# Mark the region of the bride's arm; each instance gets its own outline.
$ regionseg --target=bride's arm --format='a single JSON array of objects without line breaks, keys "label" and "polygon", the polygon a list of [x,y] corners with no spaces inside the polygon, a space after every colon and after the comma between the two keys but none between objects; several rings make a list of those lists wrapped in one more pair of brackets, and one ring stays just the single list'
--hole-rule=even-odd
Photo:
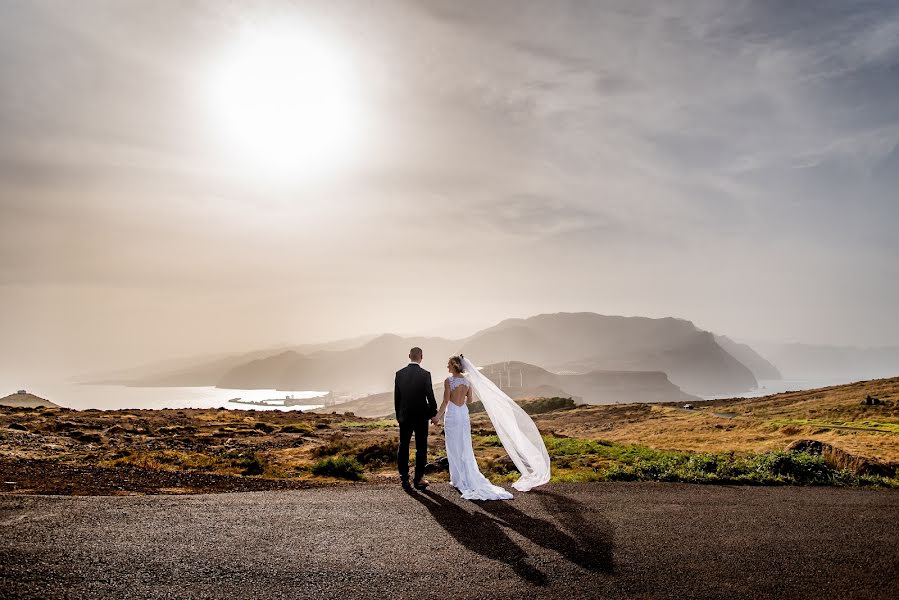
[{"label": "bride's arm", "polygon": [[446,411],[450,396],[449,382],[446,379],[444,382],[444,391],[442,404],[439,408],[438,412],[432,420],[436,424],[442,419]]}]

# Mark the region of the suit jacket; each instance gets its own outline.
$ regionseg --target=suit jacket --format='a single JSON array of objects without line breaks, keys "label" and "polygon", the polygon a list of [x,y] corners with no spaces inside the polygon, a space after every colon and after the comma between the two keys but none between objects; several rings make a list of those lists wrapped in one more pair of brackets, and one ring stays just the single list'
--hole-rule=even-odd
[{"label": "suit jacket", "polygon": [[436,415],[438,410],[433,388],[430,372],[422,368],[417,364],[413,363],[396,372],[395,382],[394,401],[397,421],[401,423],[427,420]]}]

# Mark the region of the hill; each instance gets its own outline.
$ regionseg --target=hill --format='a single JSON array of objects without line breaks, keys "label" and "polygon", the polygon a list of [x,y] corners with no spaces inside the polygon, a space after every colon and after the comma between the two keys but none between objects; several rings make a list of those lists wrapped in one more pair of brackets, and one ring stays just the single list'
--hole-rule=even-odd
[{"label": "hill", "polygon": [[446,358],[461,351],[481,365],[512,360],[528,363],[559,374],[585,374],[595,371],[649,371],[665,373],[672,383],[688,393],[705,396],[741,393],[758,387],[756,377],[775,378],[776,369],[751,348],[705,331],[683,319],[608,316],[591,313],[558,313],[540,315],[524,319],[509,319],[466,338],[408,337],[386,334],[374,338],[364,337],[313,346],[273,349],[194,362],[183,368],[149,372],[145,368],[139,377],[129,376],[103,380],[130,385],[215,385],[221,388],[348,391],[376,393],[391,387],[393,372],[404,362],[410,346],[421,346],[425,353],[423,366],[435,373],[444,373]]},{"label": "hill", "polygon": [[302,355],[337,350],[343,350],[359,346],[373,339],[376,336],[361,336],[324,343],[292,346],[288,348],[272,348],[242,353],[226,353],[168,359],[121,370],[84,374],[75,378],[78,382],[92,384],[118,384],[141,387],[192,386],[205,385],[214,386],[232,369],[259,359],[277,356],[286,352]]},{"label": "hill", "polygon": [[[759,398],[740,398],[692,402],[693,410],[684,409],[681,403],[583,406],[562,413],[542,415],[534,418],[540,429],[572,437],[647,445],[656,449],[698,451],[764,451],[782,449],[795,440],[810,439],[830,444],[861,457],[899,463],[899,377],[795,392],[787,392]],[[868,405],[864,403],[867,396],[878,398],[880,405]]]},{"label": "hill", "polygon": [[757,380],[778,380],[782,379],[782,375],[779,369],[773,364],[763,357],[754,349],[746,344],[736,342],[725,336],[715,336],[715,341],[727,352],[751,370]]},{"label": "hill", "polygon": [[393,387],[393,376],[396,370],[406,362],[409,350],[413,345],[424,348],[425,360],[434,374],[443,372],[446,358],[459,350],[459,342],[442,338],[403,337],[386,333],[357,348],[302,354],[291,350],[269,357],[255,360],[231,369],[217,382],[218,387],[243,389],[274,388],[288,390],[345,390],[366,391],[376,393]]},{"label": "hill", "polygon": [[535,365],[560,374],[585,374],[595,371],[652,371],[665,373],[673,384],[690,394],[705,395],[735,394],[755,388],[758,383],[751,370],[720,346],[713,335],[684,320],[604,316],[591,313],[561,313],[521,319],[510,319],[465,339],[405,337],[389,334],[382,335],[357,348],[306,354],[290,351],[254,360],[232,368],[216,384],[225,388],[335,389],[377,392],[392,387],[392,374],[404,360],[410,347],[416,345],[425,349],[424,367],[435,373],[443,373],[446,357],[461,351],[481,365],[513,360]]},{"label": "hill", "polygon": [[464,345],[464,351],[484,363],[513,360],[534,364],[555,372],[587,373],[594,370],[615,371],[662,371],[676,385],[688,393],[700,395],[734,394],[756,388],[757,382],[750,369],[722,348],[711,333],[697,328],[690,322],[683,319],[607,316],[590,313],[559,313],[540,315],[526,319],[510,319],[474,335]]},{"label": "hill", "polygon": [[548,397],[547,391],[552,391],[554,396],[571,397],[584,404],[606,404],[620,402],[692,401],[699,399],[683,392],[669,380],[665,373],[659,372],[625,371],[607,371],[597,370],[580,374],[556,374],[534,365],[516,361],[490,364],[482,368],[483,373],[513,398]]},{"label": "hill", "polygon": [[[603,404],[619,402],[635,402],[694,401],[699,399],[684,392],[670,382],[664,373],[627,371],[617,372],[595,371],[584,374],[559,375],[533,365],[515,361],[486,365],[481,371],[511,397],[515,400],[554,397],[571,397],[578,403]],[[371,395],[348,402],[323,407],[316,412],[325,413],[336,412],[340,414],[348,412],[365,417],[380,417],[392,415],[394,411],[392,391]],[[443,383],[440,379],[435,385],[435,395],[439,404],[442,400]]]},{"label": "hill", "polygon": [[27,392],[21,389],[19,392],[0,398],[0,406],[17,407],[27,407],[31,408],[42,407],[58,407],[60,406],[50,401]]}]

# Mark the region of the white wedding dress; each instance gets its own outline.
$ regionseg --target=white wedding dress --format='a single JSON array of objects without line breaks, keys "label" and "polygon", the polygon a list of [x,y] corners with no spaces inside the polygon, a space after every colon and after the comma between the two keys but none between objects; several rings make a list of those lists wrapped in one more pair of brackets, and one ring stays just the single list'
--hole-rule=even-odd
[{"label": "white wedding dress", "polygon": [[[462,363],[465,370],[465,376],[451,376],[447,378],[451,392],[461,385],[467,385],[472,392],[472,398],[480,400],[504,448],[522,475],[511,486],[523,493],[550,480],[550,461],[544,442],[534,422],[526,412],[466,358],[462,357]],[[490,483],[479,470],[473,451],[468,405],[459,406],[449,401],[444,418],[445,440],[450,472],[451,484],[460,491],[465,499],[491,500],[512,498],[512,494],[503,488]]]},{"label": "white wedding dress", "polygon": [[[492,484],[480,471],[474,456],[470,425],[469,412],[467,403],[460,406],[449,401],[444,418],[444,434],[450,474],[450,484],[461,492],[463,498],[470,500],[496,500],[509,499],[514,496],[503,488]],[[447,380],[451,391],[462,385],[470,387],[470,382],[464,377],[449,376]]]}]

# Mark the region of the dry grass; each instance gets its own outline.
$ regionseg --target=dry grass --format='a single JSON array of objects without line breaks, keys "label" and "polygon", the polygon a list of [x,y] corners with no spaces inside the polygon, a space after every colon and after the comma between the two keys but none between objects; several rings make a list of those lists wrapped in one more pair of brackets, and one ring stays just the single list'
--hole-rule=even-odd
[{"label": "dry grass", "polygon": [[[830,443],[859,456],[891,462],[899,462],[899,377],[802,392],[792,392],[756,399],[719,400],[693,403],[695,410],[686,410],[675,405],[616,405],[580,407],[574,410],[537,416],[535,420],[542,431],[551,431],[565,436],[607,440],[627,444],[641,444],[652,448],[704,452],[736,451],[741,452],[759,452],[782,449],[795,439],[814,439]],[[878,406],[862,405],[866,395],[875,396],[886,403]]]},{"label": "dry grass", "polygon": [[396,450],[396,422],[294,412],[205,409],[103,411],[75,411],[58,408],[43,409],[0,409],[0,460],[28,459],[61,461],[68,465],[105,468],[122,466],[159,471],[188,471],[227,475],[248,475],[269,478],[311,478],[312,465],[333,445],[340,444],[339,451],[331,451],[329,455],[356,454],[369,471],[389,470],[387,466]]},{"label": "dry grass", "polygon": [[[630,404],[574,407],[533,416],[548,441],[556,480],[582,481],[634,477],[693,481],[700,477],[738,481],[752,465],[782,460],[781,451],[794,439],[816,439],[858,456],[885,462],[899,462],[899,382],[899,378],[759,398],[695,402],[693,411],[671,404]],[[395,422],[329,414],[209,409],[101,411],[74,411],[56,408],[32,409],[0,409],[0,460],[48,459],[79,467],[133,467],[156,472],[204,473],[278,480],[329,481],[362,467],[359,477],[371,481],[396,477],[395,460],[398,432]],[[498,482],[518,477],[484,413],[471,415],[475,453],[485,473]],[[445,454],[441,428],[431,428],[428,456],[433,460]],[[866,395],[876,396],[885,403],[875,407],[861,404]],[[769,474],[752,482],[778,482],[777,475]],[[446,473],[433,473],[429,479],[446,480]],[[835,481],[830,473],[823,480]]]},{"label": "dry grass", "polygon": [[98,461],[98,466],[105,467],[111,467],[123,465],[129,465],[143,468],[165,470],[193,470],[212,471],[223,470],[231,466],[227,462],[218,457],[196,452],[185,452],[173,450],[161,450],[136,453],[129,452],[123,456]]}]

